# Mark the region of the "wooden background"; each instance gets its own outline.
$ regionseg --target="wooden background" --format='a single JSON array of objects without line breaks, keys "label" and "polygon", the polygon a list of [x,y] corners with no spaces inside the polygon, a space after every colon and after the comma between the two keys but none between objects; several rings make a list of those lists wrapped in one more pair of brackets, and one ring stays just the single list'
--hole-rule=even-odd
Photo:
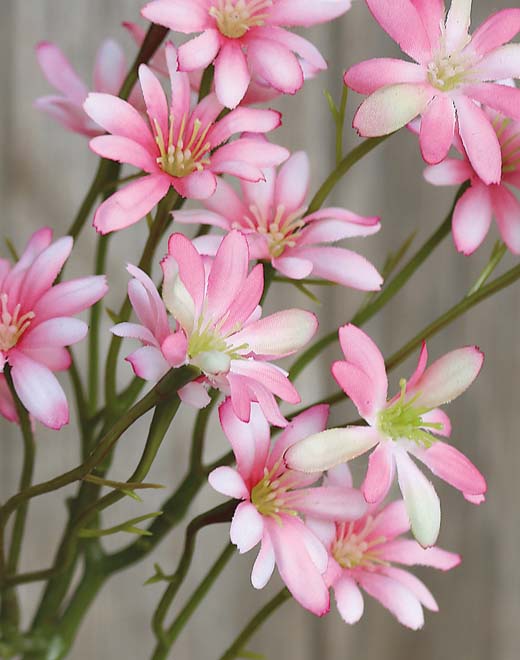
[{"label": "wooden background", "polygon": [[[364,620],[352,629],[341,621],[334,607],[326,620],[315,619],[294,603],[286,604],[249,646],[272,660],[377,660],[447,660],[516,660],[520,655],[520,573],[518,569],[520,480],[519,342],[517,324],[520,320],[518,288],[483,304],[430,342],[431,356],[467,343],[478,343],[488,356],[484,371],[469,393],[449,408],[454,424],[454,442],[480,466],[489,480],[489,500],[478,509],[438,482],[444,513],[440,545],[463,554],[464,564],[450,575],[419,570],[440,602],[440,613],[429,615],[424,630],[415,634],[399,626],[387,612],[367,598]],[[33,98],[50,91],[35,64],[33,48],[39,39],[57,40],[83,75],[89,77],[96,48],[102,39],[113,35],[133,54],[131,42],[119,25],[122,20],[136,20],[142,3],[138,0],[0,0],[0,63],[2,90],[0,105],[1,233],[12,237],[20,247],[34,229],[47,223],[63,234],[91,180],[96,162],[82,138],[66,133],[32,108]],[[381,266],[388,249],[396,248],[415,227],[419,229],[418,243],[438,225],[448,209],[454,191],[432,189],[421,177],[422,166],[415,139],[404,131],[359,164],[328,201],[368,214],[382,214],[384,230],[376,237],[351,243]],[[329,71],[294,98],[284,99],[285,124],[275,138],[292,149],[305,148],[310,152],[316,185],[331,168],[333,157],[333,133],[322,91],[326,87],[337,97],[341,90],[341,74],[346,67],[367,57],[398,55],[394,45],[371,19],[363,2],[358,0],[350,13],[331,25],[311,30],[311,36],[331,63]],[[180,529],[164,542],[155,556],[111,580],[88,615],[70,657],[79,660],[143,660],[150,656],[153,640],[148,620],[163,587],[142,587],[158,560],[167,572],[174,570],[183,535]],[[449,238],[392,305],[366,326],[387,356],[466,293],[488,257],[494,236],[484,246],[471,260],[457,254]],[[214,660],[250,617],[280,585],[276,576],[267,590],[257,593],[249,585],[253,553],[233,561],[178,643],[174,657],[180,660]],[[23,570],[48,566],[65,518],[64,491],[32,501],[28,541],[23,556]],[[58,434],[38,430],[37,481],[60,473],[77,462],[77,440],[72,426]],[[165,444],[149,479],[174,486],[185,469],[190,412],[185,412]],[[115,305],[126,284],[125,261],[136,261],[142,236],[139,227],[119,234],[111,249],[109,305]],[[17,428],[0,421],[0,496],[3,500],[15,489],[21,458]],[[340,288],[329,293],[318,311],[325,331],[347,321],[361,296]],[[192,588],[226,542],[227,527],[202,533],[194,564],[186,586]],[[327,366],[339,353],[335,345],[324,360],[299,383],[305,402],[311,402],[334,388]],[[113,478],[126,478],[140,452],[146,425],[142,422],[120,445]],[[107,513],[106,525],[159,508],[160,498],[148,494],[143,505],[126,501]],[[80,242],[68,274],[87,274],[91,268],[94,231],[88,230]],[[515,0],[479,0],[474,11],[474,23]],[[271,301],[272,308],[294,303],[294,289],[282,286]],[[36,585],[22,588],[27,621],[40,588]],[[225,446],[217,426],[212,427],[208,455],[217,456]],[[216,501],[208,489],[192,503],[193,515]],[[334,422],[344,422],[353,412],[345,406],[334,411]],[[357,99],[350,98],[349,118]],[[123,364],[120,377],[129,376]]]}]

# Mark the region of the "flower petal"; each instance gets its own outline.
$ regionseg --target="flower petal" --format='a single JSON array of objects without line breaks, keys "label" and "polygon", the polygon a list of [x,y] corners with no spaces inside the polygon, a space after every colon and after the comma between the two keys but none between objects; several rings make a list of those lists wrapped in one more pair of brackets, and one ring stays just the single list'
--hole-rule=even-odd
[{"label": "flower petal", "polygon": [[98,92],[107,93],[117,95],[124,81],[127,69],[126,59],[123,50],[119,44],[111,39],[107,39],[102,44],[97,53],[93,76],[94,82],[94,89]]},{"label": "flower petal", "polygon": [[300,248],[293,252],[294,255],[313,262],[313,274],[327,280],[362,291],[377,291],[381,288],[383,280],[376,268],[364,257],[350,250],[344,248],[319,246]]},{"label": "flower petal", "polygon": [[520,254],[520,204],[515,196],[504,186],[495,186],[492,191],[492,200],[499,230],[503,240],[511,252],[516,255]]},{"label": "flower petal", "polygon": [[88,89],[71,65],[61,50],[56,44],[44,41],[39,43],[36,49],[36,55],[41,69],[49,83],[76,104],[82,104],[88,93]]},{"label": "flower petal", "polygon": [[57,317],[47,320],[34,327],[30,327],[24,334],[18,345],[32,349],[69,346],[82,340],[86,335],[88,331],[88,326],[82,321],[78,319],[67,317]]},{"label": "flower petal", "polygon": [[387,495],[393,483],[395,472],[393,453],[386,443],[382,443],[369,455],[369,463],[365,479],[362,486],[362,491],[366,501],[372,504],[381,502]]},{"label": "flower petal", "polygon": [[56,284],[41,296],[33,308],[36,319],[40,322],[57,314],[61,316],[72,316],[88,308],[100,300],[106,293],[108,289],[105,275],[80,278]]},{"label": "flower petal", "polygon": [[336,603],[340,614],[344,621],[349,624],[357,623],[362,617],[364,609],[364,603],[362,594],[354,580],[350,577],[346,575],[342,575],[338,581],[333,585]]},{"label": "flower petal", "polygon": [[360,518],[367,512],[367,506],[360,490],[331,486],[322,486],[324,487],[302,488],[291,492],[287,499],[300,513],[321,519],[335,521],[352,521]]},{"label": "flower petal", "polygon": [[420,137],[420,144],[422,156],[427,163],[431,164],[435,164],[439,163],[446,158],[453,141],[455,126],[455,108],[453,102],[449,96],[445,95],[439,95],[434,97],[423,113],[421,122]]},{"label": "flower petal", "polygon": [[249,497],[249,491],[243,479],[235,469],[227,466],[222,466],[212,471],[208,476],[208,480],[212,488],[221,493],[229,497],[236,499],[245,499]]},{"label": "flower petal", "polygon": [[154,0],[144,6],[141,12],[142,16],[150,21],[167,27],[175,31],[187,34],[194,32],[201,32],[212,24],[211,19],[208,13],[205,3],[193,2],[193,0]]},{"label": "flower petal", "polygon": [[420,629],[424,624],[424,617],[422,608],[420,602],[413,592],[394,579],[379,573],[371,573],[364,571],[359,573],[358,580],[363,589],[370,595],[377,600],[396,617],[401,624],[414,630]]},{"label": "flower petal", "polygon": [[280,169],[276,178],[275,189],[274,204],[275,208],[281,205],[284,207],[285,213],[289,214],[300,210],[303,206],[308,193],[310,178],[310,163],[307,154],[302,151],[294,153],[285,163]]},{"label": "flower petal", "polygon": [[520,122],[520,89],[504,84],[488,83],[469,85],[464,89],[465,94],[480,103],[496,110],[505,116]]},{"label": "flower petal", "polygon": [[249,38],[247,44],[248,61],[254,74],[264,80],[277,90],[286,94],[294,94],[303,86],[304,78],[302,69],[296,56],[284,45],[267,39],[257,39]]},{"label": "flower petal", "polygon": [[398,582],[414,594],[423,606],[432,611],[438,611],[438,606],[432,594],[422,582],[414,575],[405,570],[390,566],[385,566],[383,569],[384,574]]},{"label": "flower petal", "polygon": [[376,58],[361,62],[353,66],[345,73],[344,82],[348,87],[361,94],[367,95],[371,94],[381,88],[402,83],[422,83],[426,82],[426,76],[423,68],[417,64],[398,59],[384,58]]},{"label": "flower petal", "polygon": [[439,186],[454,185],[459,185],[471,178],[473,172],[471,167],[467,161],[451,158],[447,158],[443,162],[436,165],[427,167],[424,171],[424,177],[430,184]]},{"label": "flower petal", "polygon": [[468,458],[455,448],[443,442],[439,441],[433,444],[433,446],[426,450],[420,450],[414,453],[434,474],[448,483],[460,491],[469,495],[484,495],[487,489],[486,481],[482,475]]},{"label": "flower petal", "polygon": [[246,59],[240,42],[236,42],[232,40],[226,40],[218,56],[215,61],[215,89],[217,97],[222,104],[229,108],[235,108],[243,99],[249,85],[251,77]]},{"label": "flower petal", "polygon": [[483,55],[492,51],[506,43],[516,36],[520,30],[520,8],[509,8],[494,13],[480,25],[478,29],[473,33],[472,38],[471,46],[478,54]]},{"label": "flower petal", "polygon": [[178,55],[179,67],[181,71],[189,72],[204,69],[213,62],[219,50],[221,43],[219,37],[218,31],[214,29],[206,29],[203,33],[179,46]]},{"label": "flower petal", "polygon": [[454,242],[458,251],[466,255],[471,255],[483,242],[489,230],[491,224],[493,211],[491,194],[488,187],[479,183],[475,183],[466,191],[458,201],[454,209],[452,230]]},{"label": "flower petal", "polygon": [[313,25],[333,20],[347,11],[351,6],[351,0],[277,0],[269,10],[267,19],[267,23],[276,25],[295,26],[304,26],[309,27]]},{"label": "flower petal", "polygon": [[145,346],[136,350],[125,358],[131,365],[136,375],[146,381],[157,382],[170,370],[170,366],[159,349],[153,346]]},{"label": "flower petal", "polygon": [[149,173],[154,173],[158,171],[157,163],[149,151],[135,141],[125,137],[110,135],[103,135],[94,138],[90,141],[89,145],[92,151],[100,157],[105,158],[122,163],[131,165],[139,169]]},{"label": "flower petal", "polygon": [[423,548],[416,541],[409,539],[397,539],[389,543],[383,544],[379,550],[380,558],[389,562],[394,562],[409,566],[416,565],[426,566],[442,570],[449,570],[460,564],[461,559],[459,555],[449,552],[437,547]]},{"label": "flower petal", "polygon": [[252,586],[256,589],[261,589],[265,587],[271,577],[275,567],[275,556],[271,541],[268,534],[264,534],[261,543],[261,547],[253,566],[251,577]]},{"label": "flower petal", "polygon": [[231,523],[230,534],[231,542],[237,546],[240,554],[246,553],[259,543],[262,538],[264,527],[264,522],[263,518],[257,510],[256,507],[249,502],[242,502],[236,509]]}]

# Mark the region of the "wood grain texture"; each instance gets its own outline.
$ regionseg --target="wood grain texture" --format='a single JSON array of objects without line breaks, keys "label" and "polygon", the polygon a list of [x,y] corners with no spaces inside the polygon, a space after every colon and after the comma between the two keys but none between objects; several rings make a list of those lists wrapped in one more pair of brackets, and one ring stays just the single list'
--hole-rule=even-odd
[{"label": "wood grain texture", "polygon": [[[440,613],[429,615],[424,630],[415,634],[400,627],[382,608],[367,599],[364,620],[353,629],[343,624],[334,610],[325,620],[317,620],[293,603],[286,604],[276,617],[252,641],[250,647],[272,660],[413,660],[516,660],[520,653],[520,573],[518,569],[520,480],[519,406],[520,304],[517,287],[485,303],[430,342],[432,357],[463,344],[478,343],[487,356],[484,372],[469,393],[449,408],[454,424],[454,442],[484,470],[489,480],[489,500],[479,508],[472,507],[447,486],[439,484],[444,513],[441,545],[462,554],[465,562],[451,576],[420,571],[440,603]],[[3,89],[0,110],[1,233],[21,244],[34,229],[47,223],[63,234],[91,180],[96,162],[82,138],[66,133],[32,108],[33,98],[50,91],[36,66],[33,47],[41,39],[57,41],[87,78],[99,41],[111,35],[124,43],[131,58],[132,44],[119,25],[122,20],[136,20],[142,1],[133,0],[2,0],[0,8],[0,69]],[[351,247],[364,253],[378,265],[413,229],[418,228],[417,244],[438,225],[447,212],[453,191],[433,189],[421,179],[422,164],[414,137],[404,131],[361,162],[335,192],[330,202],[367,214],[381,214],[384,230],[374,238],[352,241]],[[312,30],[312,37],[332,65],[328,71],[296,97],[276,104],[284,110],[284,125],[275,138],[292,149],[306,148],[311,155],[314,181],[320,182],[333,165],[333,133],[322,91],[326,87],[336,96],[341,92],[341,74],[346,67],[368,57],[397,55],[397,50],[370,17],[363,2],[357,2],[349,14],[335,23]],[[124,574],[115,576],[106,586],[85,621],[71,656],[75,660],[144,660],[150,656],[153,640],[148,619],[162,590],[160,586],[142,587],[156,560],[170,573],[178,557],[183,535],[179,529],[164,542],[155,555]],[[386,355],[390,354],[465,293],[488,258],[492,237],[471,260],[457,254],[449,238],[392,305],[366,326]],[[234,559],[178,643],[172,658],[183,660],[215,660],[252,615],[279,586],[277,577],[265,592],[255,593],[248,582],[252,556]],[[21,560],[25,570],[47,566],[65,518],[64,491],[32,501],[29,518],[30,534]],[[74,465],[78,458],[73,426],[57,434],[38,429],[37,480],[45,479]],[[149,480],[175,486],[187,464],[187,433],[194,414],[185,411],[164,445]],[[125,262],[136,260],[143,238],[139,227],[120,233],[112,245],[109,271],[111,290],[106,303],[113,306],[126,285]],[[0,499],[14,491],[21,460],[18,429],[0,421]],[[194,586],[226,542],[227,526],[202,533],[196,558],[179,603]],[[325,331],[347,321],[362,297],[339,289],[330,290],[318,311]],[[306,403],[333,389],[328,362],[339,355],[337,346],[298,383]],[[141,450],[147,421],[138,424],[121,442],[112,478],[126,479]],[[105,526],[158,508],[162,495],[147,492],[144,505],[125,501],[107,513]],[[80,241],[68,272],[75,275],[90,273],[95,235],[88,230]],[[293,288],[280,286],[269,307],[310,303],[294,296]],[[217,456],[226,446],[215,422],[211,428],[208,456]],[[507,3],[497,0],[479,0],[473,23]],[[24,618],[28,621],[40,587],[23,587]],[[192,513],[199,513],[216,501],[208,489],[193,502]],[[353,411],[345,405],[334,411],[333,422],[345,422]],[[350,117],[357,101],[353,93],[349,106]],[[356,137],[349,131],[345,140],[352,145]],[[128,375],[127,366],[121,365],[121,379]]]}]

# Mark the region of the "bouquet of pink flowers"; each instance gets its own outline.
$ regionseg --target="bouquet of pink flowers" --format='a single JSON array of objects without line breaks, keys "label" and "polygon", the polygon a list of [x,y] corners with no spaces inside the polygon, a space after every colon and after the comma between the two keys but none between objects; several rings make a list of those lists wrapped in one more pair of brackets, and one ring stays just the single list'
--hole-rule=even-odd
[{"label": "bouquet of pink flowers", "polygon": [[[170,574],[158,566],[150,581],[165,587],[151,619],[156,643],[151,658],[163,660],[221,572],[234,555],[258,548],[250,576],[253,588],[262,589],[277,571],[284,586],[216,658],[258,657],[246,651],[250,636],[278,607],[291,598],[318,617],[329,613],[332,593],[343,621],[354,625],[364,614],[364,593],[379,601],[401,624],[415,630],[424,626],[424,610],[439,609],[431,592],[408,568],[417,565],[448,571],[460,564],[460,555],[437,547],[442,509],[429,473],[455,487],[470,504],[484,503],[487,483],[478,468],[448,441],[453,428],[443,406],[464,393],[480,373],[485,356],[475,345],[457,348],[429,362],[426,341],[482,301],[520,279],[520,266],[495,274],[505,254],[520,255],[520,89],[520,44],[511,42],[520,31],[520,8],[499,10],[471,33],[469,0],[378,0],[365,0],[374,19],[403,50],[406,59],[376,58],[348,68],[340,100],[327,95],[336,132],[336,165],[322,183],[312,180],[310,156],[304,151],[290,152],[272,137],[283,116],[265,106],[281,95],[293,95],[328,66],[316,47],[292,28],[346,19],[352,0],[152,0],[141,9],[150,27],[124,23],[140,51],[129,69],[120,46],[109,39],[98,50],[91,92],[55,43],[41,42],[35,50],[40,68],[56,94],[37,99],[36,106],[69,130],[87,137],[90,149],[100,157],[97,173],[67,236],[54,239],[51,227],[36,230],[19,256],[10,241],[11,259],[0,259],[0,415],[20,427],[25,455],[19,489],[0,506],[0,656],[48,660],[68,658],[78,630],[98,591],[113,574],[149,557],[168,534],[182,524],[186,541],[178,564]],[[450,214],[410,258],[411,239],[380,268],[338,242],[377,233],[386,219],[324,204],[332,190],[364,156],[405,126],[417,137],[429,184],[459,186]],[[456,250],[469,257],[484,242],[494,217],[500,236],[484,269],[467,295],[386,359],[362,326],[395,297],[451,230]],[[105,527],[102,512],[122,500],[162,486],[145,481],[179,409],[196,408],[189,467],[183,482],[173,485],[160,510]],[[30,500],[71,486],[76,489],[68,507],[68,518],[52,564],[24,572],[19,567]],[[33,478],[39,424],[57,431],[69,423],[69,404],[56,372],[69,371],[77,409],[79,465],[38,484]],[[328,314],[288,306],[268,314],[262,309],[274,287],[292,285],[316,304],[315,286],[334,285],[366,292],[362,306],[338,328],[323,328]],[[109,236],[139,222],[142,238],[139,263],[118,265],[128,272],[128,289],[117,312],[104,307]],[[170,612],[197,550],[197,532],[216,523],[228,524],[230,542],[220,553],[206,552],[210,569],[175,618]],[[330,345],[337,345],[339,358],[329,369],[339,389],[325,399],[302,401],[294,379]],[[135,470],[122,482],[110,477],[115,448],[127,430],[148,412],[153,413]],[[69,280],[61,275],[75,241],[91,220],[99,235],[94,274]],[[215,412],[230,451],[208,464],[204,456],[207,425]],[[45,584],[31,625],[22,626],[18,587],[33,582]],[[348,88],[366,96],[354,115],[353,127],[363,139],[348,153],[343,152]],[[360,418],[338,426],[328,423],[329,409],[348,397],[357,409]],[[389,394],[388,374],[414,353],[419,357],[414,373]],[[214,491],[214,507],[187,521],[191,501],[206,484]],[[103,545],[104,536],[137,534],[137,539],[111,553]],[[88,338],[88,370],[79,369],[70,346]],[[102,356],[101,317],[106,311],[113,322],[108,351]],[[115,375],[124,355],[127,379],[123,387]],[[365,478],[354,484],[349,464],[360,465]],[[90,309],[89,325],[75,315]],[[152,266],[161,266],[161,279],[153,280]],[[278,361],[295,355],[286,371]],[[79,583],[73,578],[79,566],[85,567]]]}]

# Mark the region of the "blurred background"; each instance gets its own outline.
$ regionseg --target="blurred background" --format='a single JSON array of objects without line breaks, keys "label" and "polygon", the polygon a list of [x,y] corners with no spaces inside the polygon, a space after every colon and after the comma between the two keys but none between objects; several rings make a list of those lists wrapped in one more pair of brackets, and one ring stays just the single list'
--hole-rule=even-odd
[{"label": "blurred background", "polygon": [[[440,603],[440,613],[427,615],[425,629],[415,633],[401,627],[381,606],[367,597],[364,619],[354,628],[343,623],[335,609],[321,621],[289,601],[247,645],[270,660],[410,660],[516,660],[520,653],[520,572],[518,567],[520,482],[519,323],[520,297],[516,286],[479,306],[428,342],[432,359],[463,344],[478,344],[486,353],[485,369],[472,389],[448,409],[454,425],[453,442],[479,466],[489,480],[488,502],[475,508],[437,479],[444,514],[439,545],[462,554],[464,563],[450,574],[418,570]],[[33,48],[40,39],[58,42],[85,80],[90,81],[96,51],[103,38],[112,37],[124,45],[130,61],[136,52],[120,21],[139,20],[140,0],[2,0],[0,8],[0,65],[2,88],[0,111],[0,218],[1,234],[9,236],[20,249],[35,228],[51,224],[58,236],[65,232],[90,184],[97,163],[84,138],[66,132],[31,107],[35,97],[52,92],[37,67]],[[365,214],[382,216],[383,230],[373,238],[351,241],[351,246],[381,267],[388,252],[398,247],[416,229],[415,248],[437,227],[448,212],[455,190],[431,188],[422,178],[423,165],[415,137],[403,130],[359,163],[327,202]],[[312,161],[315,190],[334,165],[334,132],[323,90],[340,99],[343,70],[362,59],[401,54],[370,16],[364,2],[357,0],[350,12],[335,22],[306,32],[330,63],[328,72],[307,84],[299,96],[271,104],[284,111],[284,125],[272,138],[291,149],[307,149]],[[70,657],[76,660],[146,659],[154,648],[150,619],[164,586],[143,586],[158,561],[167,573],[173,572],[182,546],[183,530],[178,528],[142,563],[108,581],[85,620]],[[496,235],[494,230],[483,247],[470,259],[457,254],[449,237],[396,299],[365,327],[387,356],[465,295],[487,261]],[[248,579],[255,553],[234,558],[178,642],[171,656],[181,660],[216,660],[253,614],[281,587],[276,574],[264,592],[254,592]],[[23,571],[49,566],[66,518],[65,497],[75,492],[71,488],[32,501],[22,567]],[[300,305],[318,312],[324,333],[348,321],[363,297],[340,287],[319,288],[323,301],[319,307],[285,284],[273,289],[268,308]],[[148,480],[175,487],[185,472],[193,412],[184,410],[168,435]],[[37,482],[77,465],[78,442],[74,423],[57,434],[37,428]],[[124,263],[138,261],[144,233],[140,225],[120,233],[110,246],[108,307],[117,307],[128,282]],[[4,500],[15,491],[21,462],[19,429],[0,419],[0,498]],[[192,569],[178,599],[180,606],[227,542],[228,525],[201,533]],[[340,355],[336,344],[297,383],[306,405],[335,390],[328,365]],[[120,443],[111,478],[125,480],[138,459],[149,420],[144,418]],[[106,513],[104,527],[159,508],[162,495],[146,491],[142,505],[128,499]],[[67,268],[68,277],[92,272],[95,232],[86,228]],[[474,25],[513,0],[478,0],[473,13]],[[207,459],[218,457],[227,446],[214,419],[208,438]],[[38,584],[21,588],[25,621],[29,622],[40,591]],[[220,497],[206,489],[192,502],[192,516],[214,505]],[[334,409],[331,422],[341,424],[352,418],[353,409],[346,403]],[[412,359],[391,377],[394,384],[414,367]],[[352,94],[349,102],[347,126],[359,100]],[[347,129],[345,149],[354,146],[357,137]],[[112,549],[127,543],[120,535],[106,544]],[[129,366],[121,363],[121,381],[129,377]],[[359,480],[365,465],[363,461],[355,469]],[[514,259],[507,255],[503,268],[510,267]]]}]

